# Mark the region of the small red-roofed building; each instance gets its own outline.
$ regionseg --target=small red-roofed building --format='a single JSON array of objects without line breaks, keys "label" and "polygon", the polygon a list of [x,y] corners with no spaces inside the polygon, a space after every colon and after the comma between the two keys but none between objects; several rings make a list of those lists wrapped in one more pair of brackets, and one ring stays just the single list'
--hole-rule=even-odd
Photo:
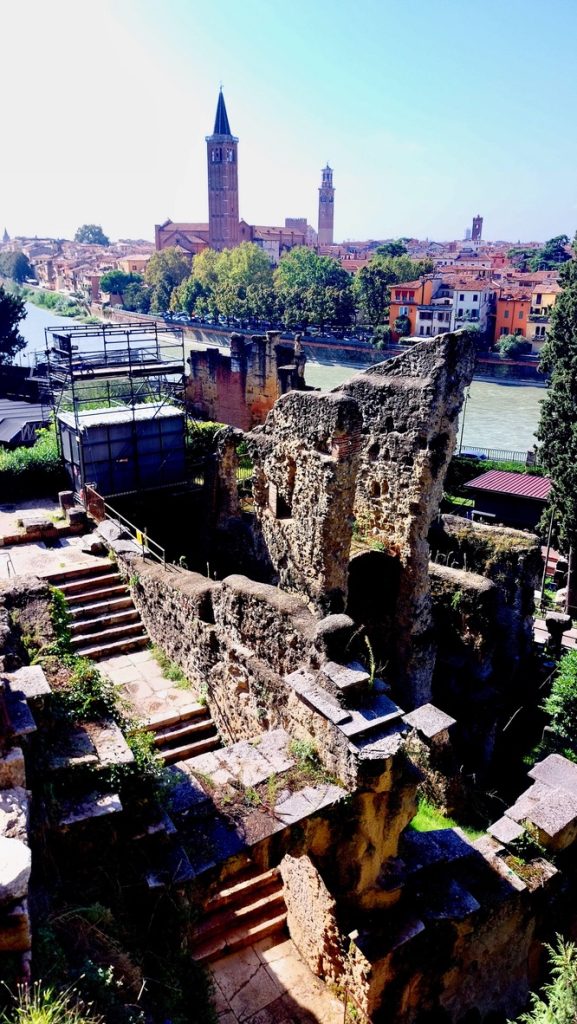
[{"label": "small red-roofed building", "polygon": [[465,484],[475,501],[475,513],[488,520],[519,528],[535,529],[540,518],[551,489],[551,481],[548,477],[511,471],[489,470]]}]

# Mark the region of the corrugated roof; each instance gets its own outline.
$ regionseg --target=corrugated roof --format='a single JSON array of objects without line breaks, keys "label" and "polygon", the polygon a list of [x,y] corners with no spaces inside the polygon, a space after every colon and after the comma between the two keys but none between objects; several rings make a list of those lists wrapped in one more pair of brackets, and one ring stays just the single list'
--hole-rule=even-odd
[{"label": "corrugated roof", "polygon": [[489,470],[465,484],[467,488],[524,497],[540,501],[546,501],[551,488],[551,481],[548,477],[519,473],[513,471]]}]

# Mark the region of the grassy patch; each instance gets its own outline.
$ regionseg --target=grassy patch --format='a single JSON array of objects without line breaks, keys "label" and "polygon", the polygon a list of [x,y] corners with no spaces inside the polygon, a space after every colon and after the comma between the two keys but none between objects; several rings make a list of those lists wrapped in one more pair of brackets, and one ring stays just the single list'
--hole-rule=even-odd
[{"label": "grassy patch", "polygon": [[179,689],[192,689],[192,684],[180,667],[168,657],[168,655],[158,646],[154,645],[152,649],[152,653],[165,678],[175,683]]},{"label": "grassy patch", "polygon": [[456,820],[445,814],[424,798],[420,798],[416,815],[411,822],[410,827],[419,832],[426,832],[436,830],[460,827],[469,839],[475,839],[485,834],[483,831],[473,829],[458,822]]}]

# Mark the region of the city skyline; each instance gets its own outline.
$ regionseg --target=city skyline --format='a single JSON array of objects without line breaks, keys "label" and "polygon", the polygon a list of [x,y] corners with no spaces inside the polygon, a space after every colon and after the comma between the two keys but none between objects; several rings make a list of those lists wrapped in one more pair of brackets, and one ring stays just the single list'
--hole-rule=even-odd
[{"label": "city skyline", "polygon": [[[334,240],[409,236],[440,239],[461,238],[477,209],[485,215],[484,238],[533,241],[575,231],[577,211],[572,175],[576,143],[560,126],[570,124],[575,87],[570,79],[572,26],[577,28],[577,13],[566,0],[553,0],[548,18],[539,20],[537,2],[502,4],[448,1],[434,9],[423,0],[378,2],[364,0],[352,18],[349,4],[319,0],[312,9],[298,0],[289,19],[277,5],[251,0],[242,5],[225,0],[214,10],[176,0],[163,6],[134,0],[79,5],[57,0],[51,7],[33,2],[34,36],[29,33],[30,9],[4,11],[6,50],[0,75],[5,95],[19,96],[5,114],[5,132],[9,142],[0,197],[0,226],[11,233],[71,237],[81,222],[99,222],[111,237],[153,238],[154,224],[166,220],[203,221],[207,218],[205,136],[211,131],[217,87],[223,81],[231,123],[242,144],[239,160],[240,216],[253,223],[284,224],[284,217],[305,217],[316,227],[319,171],[329,161],[338,181]],[[539,77],[530,91],[520,85],[517,55],[554,52],[556,61],[538,63]],[[483,17],[461,17],[464,8]],[[559,18],[568,29],[559,35]]]}]

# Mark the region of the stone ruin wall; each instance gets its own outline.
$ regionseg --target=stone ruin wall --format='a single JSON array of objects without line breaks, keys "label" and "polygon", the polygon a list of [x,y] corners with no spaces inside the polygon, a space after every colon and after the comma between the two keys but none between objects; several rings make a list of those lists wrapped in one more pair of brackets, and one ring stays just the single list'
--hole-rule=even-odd
[{"label": "stone ruin wall", "polygon": [[191,349],[187,359],[190,369],[186,385],[186,397],[191,411],[207,419],[228,424],[247,431],[262,422],[281,394],[291,389],[304,387],[304,356],[294,351],[294,344],[280,342],[280,333],[267,331],[266,336],[255,335],[250,338],[234,333],[230,338],[230,354],[215,347],[209,347],[204,350]]},{"label": "stone ruin wall", "polygon": [[353,522],[357,521],[365,534],[378,541],[397,570],[396,581],[389,565],[389,580],[380,563],[372,587],[391,586],[392,617],[376,625],[376,643],[387,649],[390,673],[396,678],[406,706],[415,706],[429,699],[434,656],[431,611],[427,572],[429,553],[427,534],[441,499],[444,474],[454,449],[459,409],[473,370],[473,344],[465,334],[445,335],[418,345],[405,355],[375,366],[328,394],[303,395],[295,392],[278,400],[263,426],[248,435],[249,450],[255,465],[254,490],[257,546],[274,582],[305,597],[316,609],[338,611],[347,605],[349,561]]}]

